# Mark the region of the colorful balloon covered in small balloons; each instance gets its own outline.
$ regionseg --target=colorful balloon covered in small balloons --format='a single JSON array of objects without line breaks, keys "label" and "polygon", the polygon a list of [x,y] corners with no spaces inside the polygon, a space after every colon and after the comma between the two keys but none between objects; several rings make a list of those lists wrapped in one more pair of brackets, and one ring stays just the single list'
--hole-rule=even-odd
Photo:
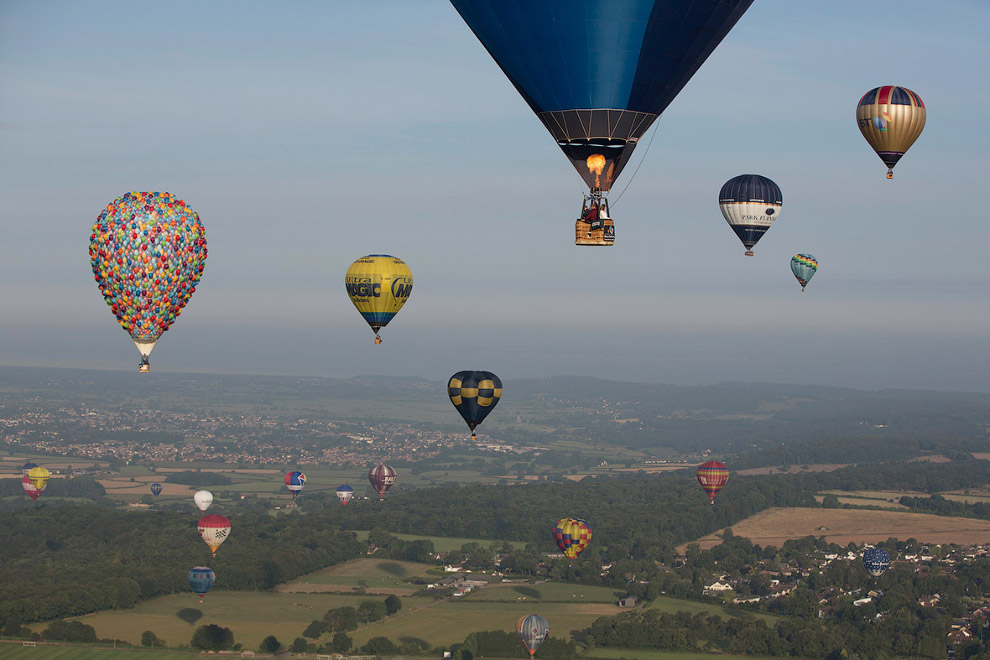
[{"label": "colorful balloon covered in small balloons", "polygon": [[131,336],[142,356],[141,371],[150,370],[148,358],[158,339],[172,324],[189,301],[202,275],[207,255],[205,231],[197,213],[171,193],[145,192],[129,192],[108,205],[97,218],[90,236],[91,267],[102,294],[120,324]]}]

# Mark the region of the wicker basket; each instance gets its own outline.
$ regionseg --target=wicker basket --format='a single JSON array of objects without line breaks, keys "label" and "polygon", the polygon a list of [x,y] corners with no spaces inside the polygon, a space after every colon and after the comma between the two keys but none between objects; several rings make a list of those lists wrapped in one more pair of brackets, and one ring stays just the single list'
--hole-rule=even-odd
[{"label": "wicker basket", "polygon": [[591,223],[578,219],[575,224],[575,244],[589,246],[609,246],[613,245],[615,239],[614,226],[614,221],[610,218],[605,218],[602,226],[595,229],[591,229]]}]

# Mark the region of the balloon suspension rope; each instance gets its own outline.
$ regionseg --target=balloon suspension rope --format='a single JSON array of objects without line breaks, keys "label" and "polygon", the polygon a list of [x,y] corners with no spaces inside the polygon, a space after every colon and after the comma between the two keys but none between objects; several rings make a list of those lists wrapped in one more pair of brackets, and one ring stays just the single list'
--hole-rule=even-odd
[{"label": "balloon suspension rope", "polygon": [[624,194],[635,178],[649,151],[657,132],[660,118],[658,115],[657,121],[654,123],[653,132],[647,147],[639,163],[633,173],[628,180],[626,185],[616,198],[610,202],[610,207],[611,206],[618,202]]}]

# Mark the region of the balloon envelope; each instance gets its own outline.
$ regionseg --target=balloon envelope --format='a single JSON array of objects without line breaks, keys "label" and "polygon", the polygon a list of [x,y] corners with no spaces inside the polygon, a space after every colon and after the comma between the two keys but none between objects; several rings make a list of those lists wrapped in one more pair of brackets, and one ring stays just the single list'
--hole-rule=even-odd
[{"label": "balloon envelope", "polygon": [[38,467],[37,463],[30,462],[26,462],[21,468],[23,476],[27,476],[31,469]]},{"label": "balloon envelope", "polygon": [[869,548],[864,552],[863,561],[865,567],[871,576],[878,577],[884,573],[889,566],[891,561],[889,554],[885,550],[878,548]]},{"label": "balloon envelope", "polygon": [[50,473],[49,470],[43,467],[33,467],[28,473],[28,478],[36,488],[41,491],[45,489],[50,477]]},{"label": "balloon envelope", "polygon": [[198,566],[191,569],[187,575],[187,579],[191,588],[199,597],[202,603],[203,597],[216,582],[216,575],[214,571],[208,567]]},{"label": "balloon envelope", "polygon": [[291,471],[285,475],[285,486],[295,495],[302,490],[306,483],[306,475],[300,471],[297,470]]},{"label": "balloon envelope", "polygon": [[856,115],[858,125],[863,136],[888,168],[887,178],[893,178],[893,168],[920,135],[926,123],[926,108],[919,95],[907,88],[888,85],[872,89],[861,98],[857,106]]},{"label": "balloon envelope", "polygon": [[609,191],[642,135],[677,95],[749,7],[753,0],[542,0],[538,1],[452,0],[452,4],[559,145],[591,190]]},{"label": "balloon envelope", "polygon": [[712,504],[714,504],[715,498],[719,491],[724,487],[729,477],[729,472],[725,464],[717,461],[710,461],[700,465],[697,469],[696,476],[698,481],[709,496]]},{"label": "balloon envelope", "polygon": [[558,547],[564,555],[570,559],[574,559],[587,547],[592,537],[592,531],[587,522],[581,519],[561,518],[555,525],[553,532],[554,539]]},{"label": "balloon envelope", "polygon": [[30,479],[28,476],[22,476],[22,488],[35,503],[42,493],[44,489],[38,489]]},{"label": "balloon envelope", "polygon": [[731,179],[724,184],[719,193],[719,204],[722,215],[744,245],[748,256],[752,256],[752,249],[774,223],[779,216],[782,205],[782,192],[775,182],[764,176],[751,174],[744,174]]},{"label": "balloon envelope", "polygon": [[152,494],[157,497],[162,493],[163,487],[161,483],[153,483],[150,487]]},{"label": "balloon envelope", "polygon": [[199,490],[194,495],[194,502],[201,511],[206,511],[212,503],[214,498],[211,492],[204,490]]},{"label": "balloon envelope", "polygon": [[338,487],[336,491],[337,496],[342,504],[346,505],[352,498],[354,492],[352,487],[348,485],[343,485]]},{"label": "balloon envelope", "polygon": [[814,275],[817,271],[818,263],[817,259],[813,255],[807,254],[798,254],[793,256],[790,263],[791,271],[801,286],[803,291]]},{"label": "balloon envelope", "polygon": [[210,548],[214,555],[218,547],[226,540],[229,535],[231,527],[230,521],[226,517],[215,514],[209,514],[201,518],[198,522],[198,530],[202,539]]},{"label": "balloon envelope", "polygon": [[449,379],[447,389],[449,398],[467,424],[474,438],[475,428],[481,423],[497,404],[502,394],[502,383],[496,375],[487,371],[459,371]]},{"label": "balloon envelope", "polygon": [[521,641],[532,656],[549,635],[549,625],[546,619],[539,615],[533,614],[521,617],[516,624],[516,631]]},{"label": "balloon envelope", "polygon": [[404,261],[390,255],[374,254],[357,259],[349,268],[345,276],[345,287],[350,300],[375,333],[390,322],[407,301],[413,288],[413,278],[409,268]]},{"label": "balloon envelope", "polygon": [[91,233],[89,251],[92,271],[100,290],[119,323],[130,335],[144,358],[144,365],[161,334],[167,331],[189,301],[203,273],[207,254],[205,232],[198,215],[182,201],[170,193],[146,192],[130,192],[110,203],[97,218]]},{"label": "balloon envelope", "polygon": [[391,466],[381,463],[369,470],[368,477],[369,481],[378,493],[381,500],[385,494],[395,482],[397,478],[396,472]]}]

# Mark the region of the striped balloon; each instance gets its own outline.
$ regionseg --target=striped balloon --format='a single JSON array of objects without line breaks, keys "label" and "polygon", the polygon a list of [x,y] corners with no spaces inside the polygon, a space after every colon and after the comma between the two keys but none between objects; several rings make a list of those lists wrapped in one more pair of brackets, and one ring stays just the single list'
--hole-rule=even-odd
[{"label": "striped balloon", "polygon": [[549,625],[546,619],[539,615],[531,614],[521,617],[517,622],[516,627],[516,631],[520,639],[532,657],[536,651],[549,635]]},{"label": "striped balloon", "polygon": [[791,271],[800,284],[803,292],[808,283],[817,271],[818,263],[817,259],[813,255],[807,254],[797,254],[792,257],[790,264]]},{"label": "striped balloon", "polygon": [[906,88],[888,85],[872,89],[861,98],[857,106],[856,113],[857,123],[863,136],[888,168],[887,179],[893,179],[893,168],[920,135],[926,123],[926,109],[924,103],[916,93]]},{"label": "striped balloon", "polygon": [[729,472],[725,464],[717,461],[710,461],[701,465],[697,468],[696,477],[702,487],[709,496],[711,501],[710,503],[714,506],[715,497],[727,482],[729,476]]},{"label": "striped balloon", "polygon": [[469,427],[473,440],[476,436],[475,429],[487,416],[499,402],[503,390],[501,381],[494,373],[486,371],[459,371],[449,379],[447,389],[449,398]]},{"label": "striped balloon", "polygon": [[562,518],[556,522],[553,532],[554,539],[558,547],[567,558],[574,559],[588,546],[592,537],[592,530],[585,520],[569,518]]}]

